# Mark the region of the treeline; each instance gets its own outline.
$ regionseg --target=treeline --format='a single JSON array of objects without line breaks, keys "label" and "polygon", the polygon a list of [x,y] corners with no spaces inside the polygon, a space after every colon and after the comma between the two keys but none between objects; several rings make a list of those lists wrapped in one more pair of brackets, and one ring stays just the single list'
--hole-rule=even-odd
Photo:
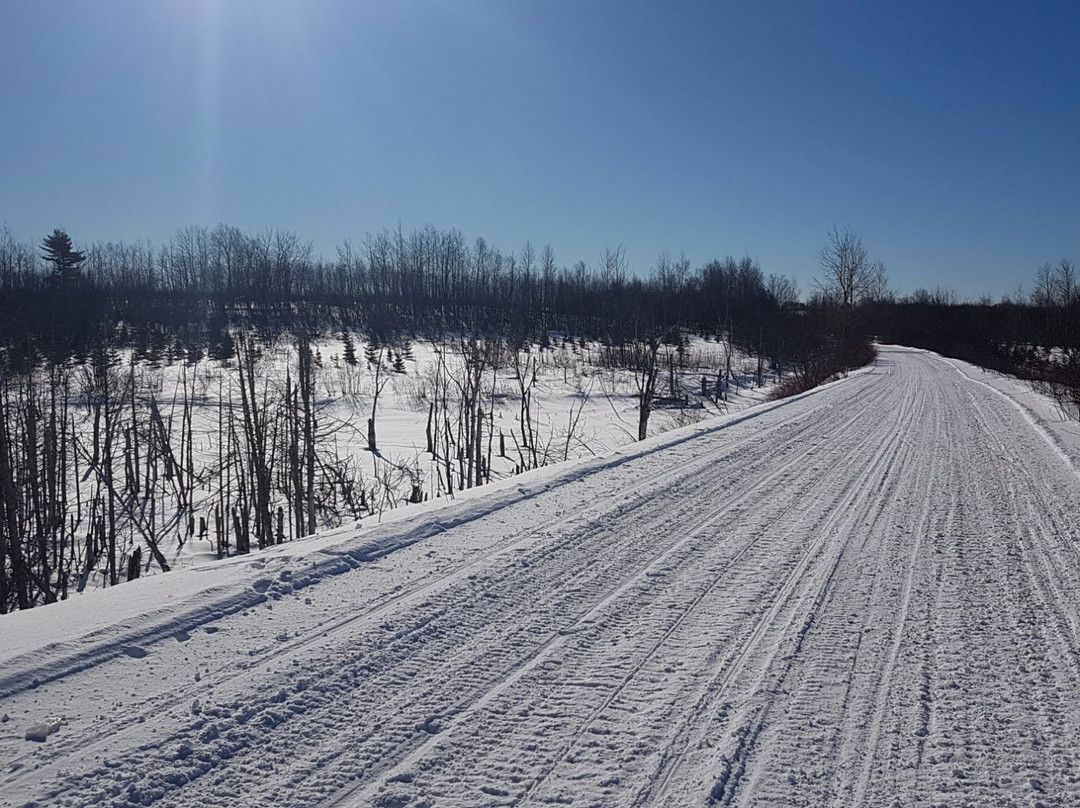
[{"label": "treeline", "polygon": [[248,327],[268,335],[290,332],[298,321],[327,330],[348,327],[379,335],[386,342],[402,334],[453,332],[496,334],[560,332],[618,343],[678,329],[731,336],[737,344],[781,362],[799,353],[802,334],[793,317],[800,312],[799,289],[792,279],[766,274],[752,259],[717,258],[693,270],[686,259],[661,255],[645,277],[632,272],[621,249],[605,250],[593,265],[561,266],[550,244],[538,249],[527,243],[518,251],[503,252],[479,238],[469,243],[460,231],[426,227],[409,233],[384,230],[355,243],[344,241],[331,261],[314,255],[311,245],[287,230],[247,234],[223,224],[215,228],[185,227],[158,248],[146,243],[99,243],[81,247],[78,271],[53,265],[32,246],[18,241],[8,229],[0,230],[0,342],[15,356],[35,351],[57,359],[87,356],[101,340],[146,351],[227,351],[227,332]]}]

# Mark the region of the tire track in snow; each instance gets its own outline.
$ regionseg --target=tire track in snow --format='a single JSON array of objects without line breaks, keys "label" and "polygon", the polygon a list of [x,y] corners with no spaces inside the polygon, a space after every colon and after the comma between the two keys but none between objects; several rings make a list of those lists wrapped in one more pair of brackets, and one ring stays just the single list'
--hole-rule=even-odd
[{"label": "tire track in snow", "polygon": [[[458,723],[463,723],[468,712],[485,709],[494,700],[543,662],[547,654],[565,645],[566,638],[575,635],[581,626],[589,624],[616,599],[650,575],[652,570],[716,524],[718,518],[764,492],[771,491],[776,483],[793,469],[799,468],[807,456],[820,450],[820,446],[812,445],[789,459],[781,466],[770,471],[755,480],[733,500],[712,509],[689,525],[679,516],[679,532],[687,534],[682,539],[641,562],[640,571],[626,579],[622,585],[608,592],[571,626],[542,646],[515,671],[498,685],[455,716]],[[401,782],[411,767],[436,745],[445,742],[446,736],[440,732],[437,740],[430,740],[399,764],[389,775],[391,781]],[[373,798],[378,788],[384,787],[386,783],[375,783],[365,787],[364,791],[351,791],[348,798],[360,805]],[[840,429],[847,429],[860,415],[856,414],[843,422]],[[736,559],[752,548],[753,543],[737,551]],[[646,536],[656,531],[649,529],[637,531]],[[667,633],[673,632],[681,621],[681,616]],[[695,604],[708,593],[711,587],[694,600]],[[841,458],[832,460],[832,467],[839,465]],[[578,734],[578,738],[586,731],[587,723]],[[616,696],[620,687],[607,700]],[[728,456],[735,452],[725,451]]]},{"label": "tire track in snow", "polygon": [[[929,488],[936,476],[932,473],[926,476],[926,486],[917,496],[922,502],[921,510],[915,522],[914,536],[906,562],[897,613],[893,623],[888,656],[879,670],[873,699],[874,711],[865,737],[848,748],[863,759],[853,791],[848,797],[844,788],[838,788],[839,796],[833,803],[838,806],[847,805],[858,808],[866,804],[866,794],[871,780],[873,764],[881,741],[890,692],[893,686],[894,672],[900,658],[911,608],[917,568],[923,549],[923,539],[929,532],[932,516],[930,509],[931,495]],[[942,434],[940,416],[936,409],[929,414],[933,419],[935,437],[940,438]],[[840,758],[845,754],[841,749]]]},{"label": "tire track in snow", "polygon": [[[694,705],[677,723],[677,732],[661,755],[657,768],[646,787],[637,794],[633,804],[641,806],[657,801],[663,804],[667,787],[678,775],[683,765],[693,734],[702,735],[701,727],[695,727],[710,706],[722,697],[730,684],[741,672],[751,650],[760,640],[773,621],[783,599],[788,596],[801,575],[805,573],[811,554],[807,553],[800,566],[795,567],[774,600],[773,610],[760,621],[742,643],[730,668],[721,667],[717,669]],[[859,495],[853,491],[832,510],[834,514],[846,510]],[[828,540],[831,524],[827,523],[820,532],[821,540],[815,549],[823,547]],[[785,531],[791,536],[805,529],[803,520],[798,520]],[[868,435],[867,439],[857,447],[856,451],[864,449],[878,436]],[[900,413],[897,423],[904,422],[904,413]],[[769,664],[776,660],[774,655]]]},{"label": "tire track in snow", "polygon": [[[551,753],[555,756],[555,763],[541,769],[537,780],[524,794],[511,800],[511,804],[524,799],[542,783],[544,779],[561,759],[565,758],[576,742],[590,732],[590,726],[611,701],[617,697],[622,689],[651,657],[666,637],[679,628],[683,619],[703,597],[711,592],[715,584],[722,580],[722,576],[712,581],[702,594],[683,610],[673,626],[668,626],[665,634],[648,648],[638,652],[629,675],[621,674],[621,679],[612,684],[613,689],[608,696],[592,709],[591,714],[581,721],[575,734],[561,749]],[[797,456],[790,459],[769,478],[758,482],[746,496],[770,490],[771,484],[793,468],[801,468],[805,457]],[[416,765],[418,756],[413,756],[390,776],[392,781],[401,781],[404,777],[411,782],[412,777],[408,772],[409,767]],[[834,426],[833,432],[844,433],[866,410],[860,409],[860,415],[853,419],[849,418]],[[362,804],[375,796],[375,785],[356,796],[356,804]],[[844,458],[836,453],[829,468],[839,467]],[[432,747],[449,742],[443,735],[438,740],[430,742],[427,746]],[[738,507],[739,502],[725,504],[722,510]],[[740,557],[752,544],[736,554]],[[797,567],[792,574],[797,575],[799,571]],[[485,700],[484,706],[492,700],[490,698]],[[494,738],[500,733],[490,733]],[[492,697],[502,694],[493,692]],[[401,794],[407,789],[398,789]],[[399,794],[398,799],[406,799]]]},{"label": "tire track in snow", "polygon": [[[814,582],[788,609],[785,600],[793,597],[793,587],[776,599],[768,616],[754,627],[754,636],[773,626],[782,609],[790,612],[790,618],[780,624],[778,639],[771,644],[772,651],[752,679],[742,707],[722,703],[718,705],[721,725],[728,728],[719,742],[705,741],[715,728],[715,719],[695,727],[692,736],[696,742],[687,744],[663,778],[661,787],[648,795],[648,801],[640,804],[669,804],[688,801],[692,796],[685,787],[671,789],[686,762],[688,749],[709,750],[708,757],[719,770],[707,792],[708,803],[716,805],[730,805],[739,801],[744,791],[743,779],[748,780],[745,790],[753,794],[760,767],[755,769],[754,758],[763,733],[768,728],[772,711],[777,707],[789,676],[803,661],[799,656],[820,630],[822,610],[835,593],[838,572],[847,558],[856,554],[852,547],[861,533],[855,527],[868,514],[872,525],[880,518],[880,511],[867,512],[867,505],[879,503],[885,483],[910,451],[902,445],[900,430],[886,426],[883,422],[875,425],[886,437],[882,450],[849,488],[841,502],[828,510],[823,522],[813,526],[821,553],[826,559],[823,570],[812,576]],[[733,686],[742,671],[734,670],[722,679],[725,688]],[[868,430],[866,444],[881,440],[881,434]],[[902,408],[895,423],[903,424],[904,412]],[[722,691],[711,698],[714,703],[722,697]],[[702,771],[702,763],[698,762],[696,768]],[[700,775],[690,782],[699,782]]]},{"label": "tire track in snow", "polygon": [[[849,585],[866,577],[856,568],[840,574],[849,584],[829,606],[804,648],[809,660],[795,669],[795,687],[775,694],[783,709],[754,737],[763,754],[747,764],[746,790],[734,803],[762,805],[853,805],[875,805],[930,803],[980,806],[1080,804],[1069,778],[1076,728],[1066,705],[1079,694],[1072,661],[1060,665],[1043,660],[1074,654],[1067,641],[1053,632],[1054,615],[1076,605],[1049,586],[1050,573],[1069,582],[1077,572],[1073,547],[1044,569],[1035,563],[1019,564],[1014,529],[1024,536],[1030,530],[1063,545],[1033,492],[1048,491],[1047,483],[1065,470],[1038,448],[1037,438],[1007,412],[1000,422],[984,413],[959,389],[941,381],[931,359],[929,368],[911,367],[911,384],[933,395],[922,417],[912,448],[923,461],[906,464],[911,479],[901,490],[897,524],[917,527],[880,534],[899,541],[890,556],[890,544],[872,543],[866,549],[907,572],[866,602],[864,632],[877,621],[888,629],[859,637],[852,658],[863,672],[849,680],[843,695],[814,697],[806,685],[843,667],[838,664],[813,671],[839,649],[823,632],[828,621],[842,628],[843,615],[861,602]],[[828,775],[809,782],[798,776],[785,780],[784,773],[800,774],[800,767]],[[1018,467],[1036,463],[1028,488]],[[1057,511],[1080,506],[1074,497]],[[1018,479],[1009,495],[1003,480]],[[922,507],[903,515],[907,503]],[[797,723],[817,711],[810,725]]]}]

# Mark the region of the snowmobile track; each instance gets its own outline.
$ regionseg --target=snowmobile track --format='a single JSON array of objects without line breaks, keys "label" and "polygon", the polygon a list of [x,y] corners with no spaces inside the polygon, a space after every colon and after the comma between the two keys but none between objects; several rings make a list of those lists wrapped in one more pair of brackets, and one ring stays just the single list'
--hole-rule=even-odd
[{"label": "snowmobile track", "polygon": [[[284,808],[582,805],[870,806],[914,803],[1058,808],[1080,804],[1079,701],[1080,697],[1080,490],[1076,472],[1014,402],[927,353],[885,347],[875,368],[837,384],[607,458],[523,476],[516,484],[304,553],[304,544],[185,576],[220,581],[167,611],[151,609],[82,639],[51,640],[5,666],[0,685],[6,723],[0,724],[0,805],[280,806]],[[41,745],[23,741],[22,731],[46,712],[65,715],[63,728]],[[63,616],[75,601],[38,611]]]}]

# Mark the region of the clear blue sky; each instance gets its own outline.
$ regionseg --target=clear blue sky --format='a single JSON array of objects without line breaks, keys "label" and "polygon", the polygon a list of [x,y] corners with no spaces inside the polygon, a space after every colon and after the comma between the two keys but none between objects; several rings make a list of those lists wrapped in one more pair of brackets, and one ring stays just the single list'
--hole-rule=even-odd
[{"label": "clear blue sky", "polygon": [[305,0],[0,0],[0,218],[20,240],[37,242],[59,225],[80,245],[95,241],[150,239],[157,244],[184,225],[228,223],[251,233],[269,227],[293,230],[329,259],[341,241],[385,228],[456,227],[505,251],[552,243],[560,264],[595,263],[604,247],[623,246],[634,270],[647,273],[661,250],[686,254],[695,267],[713,257],[750,255],[768,271],[794,276],[808,289],[828,228],[855,230],[901,292],[942,285],[968,295],[1010,293],[1044,262],[1080,256],[1080,2],[607,2],[603,0]]}]

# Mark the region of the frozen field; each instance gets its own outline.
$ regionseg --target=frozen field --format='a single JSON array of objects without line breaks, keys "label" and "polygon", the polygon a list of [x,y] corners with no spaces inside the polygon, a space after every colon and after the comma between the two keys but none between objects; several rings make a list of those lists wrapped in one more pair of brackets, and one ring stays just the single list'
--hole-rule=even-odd
[{"label": "frozen field", "polygon": [[[343,530],[248,557],[141,580],[0,619],[0,805],[321,806],[913,806],[1080,806],[1080,568],[1075,438],[1041,401],[1012,383],[921,352],[885,347],[876,366],[800,397],[687,427],[605,455],[512,477],[459,498],[394,511],[379,527]],[[61,719],[44,743],[26,740],[28,729]]]}]

